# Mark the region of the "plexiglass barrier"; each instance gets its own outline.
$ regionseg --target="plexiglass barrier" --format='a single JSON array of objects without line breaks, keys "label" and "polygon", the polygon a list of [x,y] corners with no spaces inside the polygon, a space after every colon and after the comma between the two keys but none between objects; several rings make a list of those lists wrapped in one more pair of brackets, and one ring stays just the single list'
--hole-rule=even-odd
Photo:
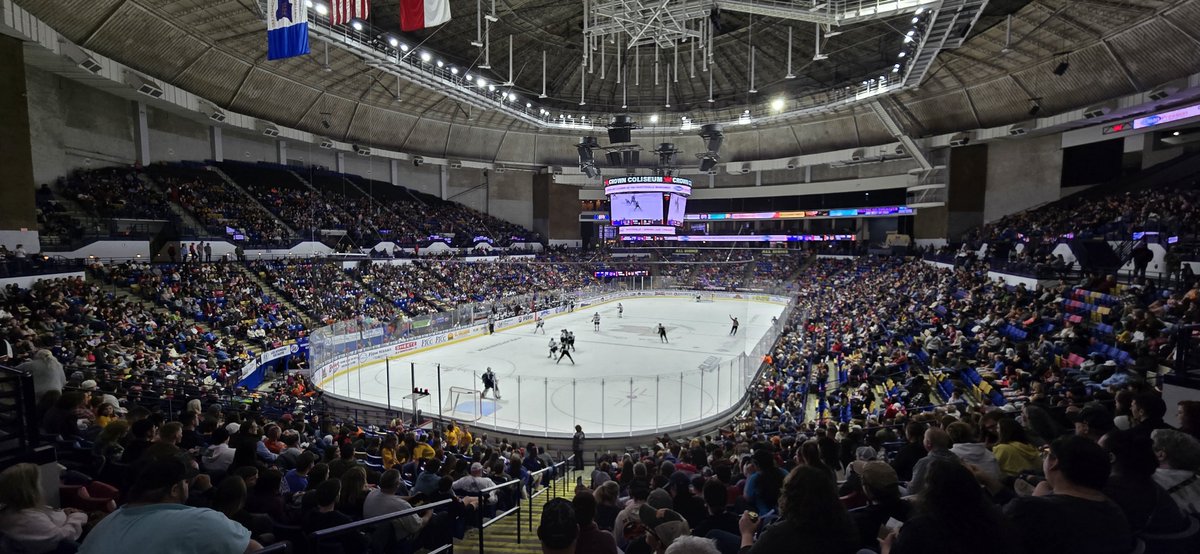
[{"label": "plexiglass barrier", "polygon": [[[785,289],[748,292],[723,292],[642,288],[623,282],[616,287],[511,298],[496,304],[482,304],[434,315],[417,327],[406,322],[344,322],[316,330],[309,339],[314,382],[328,394],[342,399],[411,414],[414,408],[427,417],[458,420],[474,427],[535,436],[571,436],[574,424],[581,424],[592,437],[636,436],[675,430],[732,416],[744,405],[748,391],[791,313],[795,302]],[[711,357],[694,370],[648,372],[635,368],[607,367],[602,371],[572,376],[515,375],[498,379],[498,399],[493,391],[481,398],[484,359],[477,365],[404,360],[410,353],[429,350],[445,343],[488,334],[488,316],[493,317],[497,331],[577,309],[586,311],[591,304],[651,296],[691,296],[775,303],[781,307],[778,318],[750,348],[724,359]],[[428,390],[428,395],[411,393],[415,389]],[[422,359],[438,359],[436,354]]]}]

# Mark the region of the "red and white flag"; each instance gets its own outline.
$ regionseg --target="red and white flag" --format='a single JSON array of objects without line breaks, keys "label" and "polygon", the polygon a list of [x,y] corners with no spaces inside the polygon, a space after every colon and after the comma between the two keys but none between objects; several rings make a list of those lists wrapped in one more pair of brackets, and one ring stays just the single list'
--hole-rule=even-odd
[{"label": "red and white flag", "polygon": [[370,0],[332,0],[329,14],[330,24],[336,25],[349,23],[354,18],[365,20],[369,18],[370,10]]},{"label": "red and white flag", "polygon": [[400,0],[400,13],[401,29],[406,32],[439,25],[450,20],[451,14],[449,0]]}]

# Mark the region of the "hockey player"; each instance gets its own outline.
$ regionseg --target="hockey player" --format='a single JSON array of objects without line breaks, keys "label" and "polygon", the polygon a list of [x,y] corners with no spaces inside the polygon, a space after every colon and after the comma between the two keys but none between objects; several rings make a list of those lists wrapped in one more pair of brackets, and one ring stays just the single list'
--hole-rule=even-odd
[{"label": "hockey player", "polygon": [[567,345],[564,345],[562,348],[557,360],[556,359],[556,364],[560,362],[563,357],[567,357],[571,361],[572,365],[575,365],[573,358],[568,350]]},{"label": "hockey player", "polygon": [[600,316],[598,312],[593,314],[592,320],[594,327],[594,331],[598,333],[600,326]]},{"label": "hockey player", "polygon": [[544,327],[545,323],[544,319],[538,316],[536,320],[536,325],[534,331],[535,334],[540,331],[544,336],[545,332]]},{"label": "hockey player", "polygon": [[556,339],[552,337],[549,342],[549,353],[548,358],[554,358],[558,352],[559,348],[559,344]]},{"label": "hockey player", "polygon": [[660,342],[669,343],[667,336],[667,332],[663,324],[659,323],[657,328],[657,332],[660,338]]},{"label": "hockey player", "polygon": [[573,332],[567,330],[567,344],[572,352],[576,350],[575,341],[575,336]]},{"label": "hockey player", "polygon": [[729,334],[732,336],[737,334],[739,325],[739,322],[737,318],[730,315],[730,318],[732,322],[732,326]]},{"label": "hockey player", "polygon": [[481,394],[481,398],[485,398],[489,389],[493,391],[494,399],[500,399],[498,384],[498,380],[490,365],[486,370],[482,377],[482,382],[484,386],[484,389]]},{"label": "hockey player", "polygon": [[618,303],[618,316],[619,318],[623,318],[623,305],[620,303]]}]

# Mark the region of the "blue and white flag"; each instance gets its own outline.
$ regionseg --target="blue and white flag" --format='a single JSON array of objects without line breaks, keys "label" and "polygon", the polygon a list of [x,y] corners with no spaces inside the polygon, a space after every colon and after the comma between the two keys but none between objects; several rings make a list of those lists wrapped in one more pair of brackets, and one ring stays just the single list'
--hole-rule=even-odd
[{"label": "blue and white flag", "polygon": [[272,60],[304,55],[310,52],[309,46],[307,17],[308,11],[304,0],[268,0],[267,26],[268,44],[268,59]]}]

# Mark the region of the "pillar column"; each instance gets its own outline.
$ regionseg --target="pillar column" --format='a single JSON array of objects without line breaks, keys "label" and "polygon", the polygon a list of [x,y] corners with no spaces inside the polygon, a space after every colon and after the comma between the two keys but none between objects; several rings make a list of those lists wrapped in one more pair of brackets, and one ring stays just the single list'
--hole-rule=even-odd
[{"label": "pillar column", "polygon": [[219,162],[224,161],[223,152],[223,128],[216,126],[212,126],[209,133],[211,157],[215,161]]},{"label": "pillar column", "polygon": [[136,160],[140,165],[145,166],[151,163],[150,155],[148,123],[147,108],[143,102],[138,101],[134,103],[134,110],[135,122],[134,135],[136,154]]},{"label": "pillar column", "polygon": [[0,180],[0,243],[13,250],[19,243],[30,253],[40,252],[36,217],[35,190],[28,104],[22,41],[0,34],[0,113],[4,114],[0,119],[0,137],[5,137],[0,152],[0,165],[4,172],[4,178]]}]

